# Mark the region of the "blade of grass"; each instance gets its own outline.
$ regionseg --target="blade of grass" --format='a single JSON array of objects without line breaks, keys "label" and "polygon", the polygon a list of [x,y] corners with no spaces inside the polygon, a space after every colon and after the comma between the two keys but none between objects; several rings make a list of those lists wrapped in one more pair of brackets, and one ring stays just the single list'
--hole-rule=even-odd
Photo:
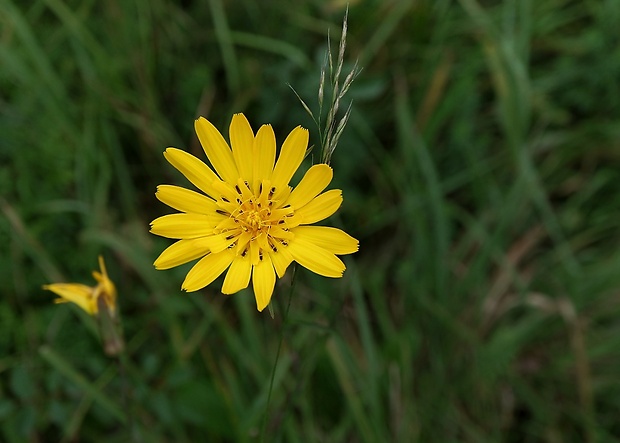
[{"label": "blade of grass", "polygon": [[303,69],[309,69],[312,64],[306,54],[295,46],[288,43],[282,40],[241,31],[231,31],[230,34],[231,41],[237,45],[260,50],[264,52],[282,56]]},{"label": "blade of grass", "polygon": [[357,378],[353,373],[355,364],[348,358],[349,350],[344,342],[339,337],[333,336],[327,340],[326,348],[341,388],[349,406],[352,417],[359,432],[359,436],[363,442],[371,443],[382,441],[387,441],[377,434],[377,430],[373,422],[373,417],[367,413],[359,395],[359,391],[354,382]]},{"label": "blade of grass", "polygon": [[102,392],[100,388],[95,384],[91,383],[66,360],[49,346],[44,345],[39,348],[39,353],[42,358],[81,389],[111,415],[116,418],[120,423],[127,423],[127,418],[125,413],[120,406]]},{"label": "blade of grass", "polygon": [[227,84],[233,94],[238,92],[240,87],[240,77],[237,57],[235,52],[232,35],[223,5],[221,0],[209,0],[209,5],[211,13],[213,17],[213,25],[215,30],[215,34],[219,45],[226,72]]},{"label": "blade of grass", "polygon": [[446,262],[450,239],[447,210],[442,188],[437,169],[430,154],[429,148],[417,132],[414,118],[407,100],[407,92],[404,84],[401,80],[396,86],[397,90],[395,107],[396,121],[402,151],[405,157],[410,159],[408,163],[418,169],[422,177],[424,189],[427,190],[433,228],[431,233],[434,237],[434,253],[435,261],[434,270],[436,295],[443,300],[448,296],[446,289],[448,280]]}]

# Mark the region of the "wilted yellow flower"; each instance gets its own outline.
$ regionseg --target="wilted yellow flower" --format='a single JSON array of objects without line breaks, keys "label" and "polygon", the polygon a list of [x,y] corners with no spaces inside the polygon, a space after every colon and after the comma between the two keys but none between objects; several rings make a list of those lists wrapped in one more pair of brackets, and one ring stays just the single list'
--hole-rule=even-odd
[{"label": "wilted yellow flower", "polygon": [[207,286],[227,269],[222,289],[223,294],[232,294],[247,287],[251,278],[258,310],[262,311],[270,302],[277,276],[281,278],[293,260],[315,273],[329,277],[341,277],[346,267],[337,256],[358,251],[358,241],[338,228],[320,226],[308,226],[331,216],[340,206],[343,200],[341,190],[332,190],[322,193],[332,179],[332,168],[325,164],[317,164],[310,168],[294,190],[288,184],[301,164],[307,149],[308,131],[301,127],[295,128],[284,141],[277,162],[275,135],[271,125],[263,125],[255,135],[244,114],[235,114],[230,125],[230,147],[218,130],[207,120],[201,117],[195,123],[196,132],[204,150],[215,171],[194,156],[179,149],[169,148],[164,152],[165,158],[204,194],[171,185],[158,185],[156,196],[160,201],[181,212],[160,217],[151,223],[151,233],[178,240],[161,253],[154,264],[157,269],[167,269],[201,258],[188,273],[181,288],[191,292]]},{"label": "wilted yellow flower", "polygon": [[93,287],[77,283],[56,283],[43,286],[43,289],[50,290],[62,298],[55,299],[55,303],[62,303],[71,302],[76,304],[90,315],[97,315],[101,309],[105,308],[113,317],[116,311],[116,289],[113,283],[108,277],[103,257],[99,255],[100,272],[94,270],[92,274],[98,284]]}]

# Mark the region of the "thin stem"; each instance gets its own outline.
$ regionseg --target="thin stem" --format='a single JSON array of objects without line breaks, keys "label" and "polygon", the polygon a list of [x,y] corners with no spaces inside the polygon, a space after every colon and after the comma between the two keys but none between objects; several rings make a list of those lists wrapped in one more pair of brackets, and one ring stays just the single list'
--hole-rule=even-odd
[{"label": "thin stem", "polygon": [[276,370],[283,341],[284,332],[288,322],[288,315],[295,286],[296,278],[295,280],[297,266],[294,264],[293,271],[291,280],[291,284],[287,306],[284,316],[282,326],[280,333],[279,342],[274,363],[271,374],[270,384],[268,393],[266,409],[263,419],[261,430],[261,442],[265,441],[266,428],[270,410],[272,392],[273,388]]},{"label": "thin stem", "polygon": [[134,396],[130,393],[131,385],[128,375],[129,357],[126,349],[123,349],[118,355],[114,357],[121,380],[121,399],[122,405],[126,413],[127,421],[128,441],[139,443],[144,441],[136,423],[134,413]]}]

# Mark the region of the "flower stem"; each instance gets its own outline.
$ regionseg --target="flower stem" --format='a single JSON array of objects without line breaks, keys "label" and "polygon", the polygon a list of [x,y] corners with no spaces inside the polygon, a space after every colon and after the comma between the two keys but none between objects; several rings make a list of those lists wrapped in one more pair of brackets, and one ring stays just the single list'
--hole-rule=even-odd
[{"label": "flower stem", "polygon": [[283,341],[284,331],[286,328],[288,321],[288,316],[292,298],[292,295],[294,291],[296,279],[295,280],[297,266],[294,263],[293,268],[293,272],[291,280],[291,284],[287,306],[284,316],[282,326],[280,333],[279,342],[274,363],[271,374],[270,384],[268,393],[266,409],[263,419],[261,430],[261,443],[265,441],[266,428],[270,410],[272,392],[273,388],[276,370]]}]

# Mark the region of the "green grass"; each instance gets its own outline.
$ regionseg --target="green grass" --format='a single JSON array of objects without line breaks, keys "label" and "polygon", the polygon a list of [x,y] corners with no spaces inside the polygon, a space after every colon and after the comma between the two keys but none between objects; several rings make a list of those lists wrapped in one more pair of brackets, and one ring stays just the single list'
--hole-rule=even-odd
[{"label": "green grass", "polygon": [[[360,239],[361,251],[344,259],[348,268],[342,280],[325,279],[298,268],[288,321],[284,323],[292,272],[279,282],[274,299],[275,318],[257,312],[251,290],[230,297],[219,294],[219,282],[197,293],[185,294],[178,288],[189,266],[156,272],[151,263],[170,241],[148,234],[148,222],[169,210],[153,197],[157,183],[186,184],[164,160],[162,151],[170,145],[201,155],[192,120],[202,114],[225,132],[233,112],[245,112],[254,128],[271,122],[280,141],[298,123],[311,129],[311,143],[319,145],[318,133],[288,83],[313,107],[329,31],[335,45],[344,13],[343,2],[301,1],[292,9],[283,1],[209,2],[29,0],[0,0],[0,426],[0,441],[131,441],[136,442],[259,441],[280,334],[284,334],[265,429],[268,442],[620,442],[620,295],[620,193],[616,192],[620,176],[620,56],[617,33],[620,2],[593,0],[417,1],[355,2],[350,5],[346,71],[358,58],[363,70],[349,91],[354,101],[349,124],[332,159],[335,175],[332,187],[344,189],[345,202],[331,222]],[[40,285],[63,280],[87,283],[101,253],[117,286],[127,348],[127,357],[117,361],[103,354],[92,319],[71,305],[56,305]]]}]

